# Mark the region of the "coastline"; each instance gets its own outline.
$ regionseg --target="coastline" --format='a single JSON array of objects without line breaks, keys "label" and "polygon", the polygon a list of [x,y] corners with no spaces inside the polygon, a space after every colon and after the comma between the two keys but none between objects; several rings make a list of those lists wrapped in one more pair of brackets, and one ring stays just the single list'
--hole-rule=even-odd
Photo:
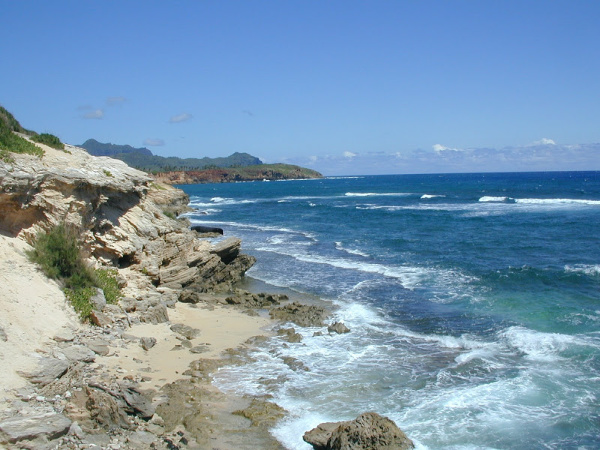
[{"label": "coastline", "polygon": [[[253,405],[261,404],[261,400],[222,392],[212,384],[210,374],[222,365],[243,363],[243,353],[264,337],[272,335],[277,322],[263,314],[251,315],[232,306],[224,306],[225,294],[205,294],[205,301],[197,304],[176,303],[169,310],[169,323],[131,323],[116,320],[113,324],[103,328],[80,323],[58,287],[49,288],[57,284],[46,279],[23,254],[28,245],[17,238],[0,236],[2,247],[2,282],[11,289],[2,296],[5,303],[22,303],[15,310],[15,315],[22,315],[22,307],[34,309],[38,317],[52,317],[52,321],[46,321],[44,329],[34,328],[37,340],[23,334],[29,328],[26,323],[14,321],[10,314],[3,316],[2,329],[8,338],[0,341],[0,353],[11,363],[0,366],[2,382],[0,423],[6,422],[16,410],[26,408],[29,416],[78,395],[77,382],[66,392],[55,394],[55,399],[49,398],[47,386],[41,389],[30,384],[21,374],[35,371],[36,364],[44,357],[59,354],[79,343],[106,338],[97,353],[77,362],[85,365],[83,378],[101,381],[106,384],[127,381],[137,383],[141,391],[154,398],[153,404],[159,410],[164,399],[164,392],[184,386],[193,389],[202,400],[205,416],[189,431],[180,424],[169,428],[166,416],[142,426],[134,435],[125,432],[119,439],[134,449],[137,437],[142,436],[149,442],[153,436],[159,449],[168,439],[175,443],[183,440],[190,449],[210,443],[211,448],[234,449],[246,446],[261,448],[283,448],[279,442],[269,434],[267,425],[276,419],[269,419],[263,424],[255,424],[241,412]],[[45,290],[43,302],[36,298],[32,307],[24,305],[23,293]],[[189,339],[171,329],[176,323],[199,331],[198,335]],[[80,443],[107,445],[113,441],[96,434],[87,441],[83,431]],[[70,433],[58,444],[79,448]],[[145,336],[157,340],[151,348],[145,349],[140,343]],[[24,271],[6,270],[6,264],[28,270],[29,276],[24,278]],[[20,338],[23,345],[15,348],[15,336]],[[281,417],[282,412],[276,409],[275,417]],[[23,448],[21,441],[13,448]],[[33,445],[41,443],[34,440]]]}]

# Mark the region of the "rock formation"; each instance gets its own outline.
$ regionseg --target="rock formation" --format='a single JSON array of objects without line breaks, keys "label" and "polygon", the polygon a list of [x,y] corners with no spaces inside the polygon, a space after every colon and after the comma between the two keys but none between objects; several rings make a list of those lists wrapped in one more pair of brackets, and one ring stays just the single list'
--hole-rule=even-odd
[{"label": "rock formation", "polygon": [[332,423],[324,423],[305,433],[303,437],[304,441],[312,445],[315,450],[406,450],[414,448],[414,444],[397,426],[394,422],[387,418],[372,412],[362,414],[352,421]]},{"label": "rock formation", "polygon": [[31,243],[39,231],[45,231],[62,222],[81,230],[84,250],[91,259],[101,264],[123,268],[130,267],[147,276],[147,281],[156,287],[175,289],[190,287],[197,291],[227,290],[252,266],[255,258],[240,254],[240,239],[230,238],[214,245],[208,241],[198,239],[197,233],[189,229],[186,221],[172,218],[185,211],[189,200],[186,194],[169,186],[156,183],[143,172],[130,168],[123,162],[105,157],[92,157],[83,150],[68,145],[66,153],[45,146],[46,155],[41,158],[29,155],[14,154],[14,163],[0,162],[0,232],[21,237]]}]

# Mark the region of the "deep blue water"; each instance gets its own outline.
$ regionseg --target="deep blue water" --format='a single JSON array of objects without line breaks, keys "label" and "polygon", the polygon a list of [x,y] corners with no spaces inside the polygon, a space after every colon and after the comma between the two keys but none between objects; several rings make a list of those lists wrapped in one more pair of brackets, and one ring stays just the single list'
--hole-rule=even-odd
[{"label": "deep blue water", "polygon": [[[253,354],[255,361],[245,366],[222,369],[216,381],[224,389],[255,394],[269,394],[292,414],[272,432],[289,448],[310,448],[300,440],[303,433],[323,421],[348,420],[369,409],[392,418],[422,448],[600,448],[600,172],[538,173],[368,176],[294,181],[180,186],[190,195],[195,212],[188,215],[193,223],[216,225],[243,239],[243,250],[259,259],[247,275],[268,283],[333,301],[339,308],[334,314],[353,331],[346,335],[313,336],[315,329],[300,329],[304,343],[282,346],[276,338]],[[293,370],[282,361],[287,355],[301,360],[310,370]]]}]

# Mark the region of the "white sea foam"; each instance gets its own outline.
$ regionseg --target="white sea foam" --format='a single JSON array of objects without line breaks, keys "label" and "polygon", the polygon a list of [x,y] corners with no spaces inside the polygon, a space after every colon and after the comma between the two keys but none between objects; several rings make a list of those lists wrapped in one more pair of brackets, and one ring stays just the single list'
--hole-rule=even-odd
[{"label": "white sea foam", "polygon": [[571,199],[562,198],[546,199],[525,198],[523,199],[515,199],[515,202],[519,204],[536,205],[554,206],[565,205],[579,205],[596,206],[600,206],[600,200]]},{"label": "white sea foam", "polygon": [[479,202],[486,203],[505,203],[514,202],[514,199],[511,198],[506,196],[502,197],[488,196],[484,196],[479,199]]},{"label": "white sea foam", "polygon": [[567,335],[556,333],[546,333],[533,330],[518,326],[513,326],[499,333],[499,337],[509,346],[525,354],[527,358],[538,361],[544,361],[548,362],[557,360],[562,358],[561,354],[567,350],[576,347],[587,347],[600,348],[600,339],[588,336]]},{"label": "white sea foam", "polygon": [[447,196],[443,195],[427,194],[425,194],[420,197],[422,199],[445,198]]},{"label": "white sea foam", "polygon": [[397,196],[402,197],[415,195],[416,194],[408,193],[362,193],[352,192],[348,192],[344,194],[346,195],[344,196],[351,197],[374,197],[385,196],[390,197]]},{"label": "white sea foam", "polygon": [[357,249],[350,249],[343,246],[342,242],[337,241],[336,243],[335,241],[336,249],[337,249],[344,252],[355,255],[366,257],[370,257],[370,255]]},{"label": "white sea foam", "polygon": [[566,272],[579,273],[583,273],[590,276],[595,276],[600,275],[600,264],[594,265],[576,264],[578,265],[567,265],[563,268]]}]

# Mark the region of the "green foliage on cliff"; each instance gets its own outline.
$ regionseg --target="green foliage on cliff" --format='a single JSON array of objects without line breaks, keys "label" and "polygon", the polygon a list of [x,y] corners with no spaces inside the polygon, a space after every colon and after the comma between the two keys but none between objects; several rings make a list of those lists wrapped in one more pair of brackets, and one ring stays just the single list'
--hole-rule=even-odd
[{"label": "green foliage on cliff", "polygon": [[0,160],[7,162],[13,161],[12,153],[32,154],[41,157],[44,155],[44,151],[31,142],[15,133],[20,133],[31,137],[32,140],[48,145],[54,148],[64,150],[64,145],[59,138],[51,134],[47,133],[38,134],[22,127],[12,114],[0,105]]},{"label": "green foliage on cliff", "polygon": [[65,149],[65,145],[62,143],[58,137],[48,133],[44,133],[32,136],[32,139],[37,142],[44,144],[56,149],[63,150]]},{"label": "green foliage on cliff", "polygon": [[13,161],[12,153],[22,153],[31,154],[42,157],[44,153],[43,150],[14,132],[32,134],[21,126],[17,120],[4,108],[0,106],[0,160],[7,162]]},{"label": "green foliage on cliff", "polygon": [[44,273],[50,278],[63,282],[65,294],[71,302],[75,310],[80,314],[83,319],[87,319],[92,311],[91,298],[95,293],[95,287],[102,289],[108,303],[116,303],[121,296],[116,277],[116,272],[108,270],[94,270],[86,265],[81,254],[79,239],[79,234],[73,229],[61,223],[46,233],[40,233],[36,238],[33,249],[28,255],[31,260],[39,265]]}]

